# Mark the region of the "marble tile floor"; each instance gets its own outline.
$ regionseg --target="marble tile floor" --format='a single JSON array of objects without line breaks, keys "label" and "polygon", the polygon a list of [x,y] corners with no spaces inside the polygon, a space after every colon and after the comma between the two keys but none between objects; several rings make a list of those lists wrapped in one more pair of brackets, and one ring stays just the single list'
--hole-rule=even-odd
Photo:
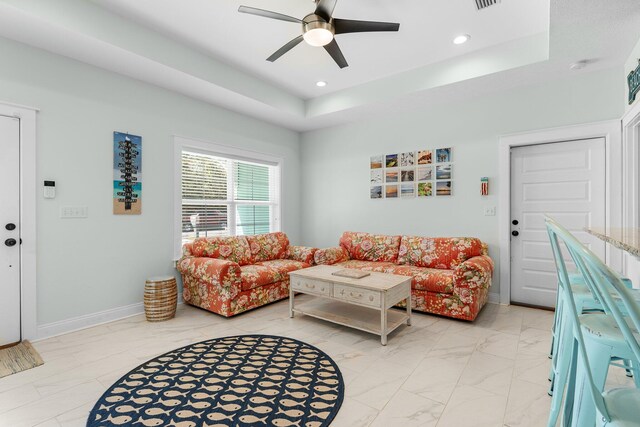
[{"label": "marble tile floor", "polygon": [[[151,358],[173,349],[210,338],[251,333],[289,336],[317,346],[337,361],[345,379],[347,396],[332,427],[487,426],[545,426],[550,400],[547,394],[549,361],[547,357],[553,316],[551,312],[512,306],[487,305],[473,324],[419,313],[414,314],[412,327],[403,326],[391,335],[387,347],[380,346],[379,337],[304,316],[288,319],[288,304],[286,300],[228,319],[188,306],[180,306],[176,318],[167,322],[149,323],[140,315],[34,343],[46,362],[43,366],[0,379],[0,427],[36,426],[41,427],[84,426],[88,413],[102,393],[114,382],[131,369]],[[615,384],[627,382],[623,372],[611,372],[610,381]]]}]

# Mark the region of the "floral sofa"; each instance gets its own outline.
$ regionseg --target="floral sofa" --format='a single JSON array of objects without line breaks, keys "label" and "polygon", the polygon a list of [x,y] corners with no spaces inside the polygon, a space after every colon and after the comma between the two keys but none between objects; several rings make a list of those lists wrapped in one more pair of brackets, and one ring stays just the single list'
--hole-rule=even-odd
[{"label": "floral sofa", "polygon": [[289,277],[288,272],[309,267],[314,263],[315,248],[290,245],[286,234],[279,232],[267,234],[248,236],[198,238],[183,246],[183,257],[176,263],[183,280],[183,298],[185,302],[227,317],[288,297],[289,293]]},{"label": "floral sofa", "polygon": [[317,250],[315,254],[315,264],[335,264],[348,268],[412,276],[412,308],[416,310],[466,320],[474,320],[488,299],[488,290],[491,284],[494,266],[492,259],[488,255],[487,246],[476,238],[436,238],[409,236],[391,236],[354,232],[345,232],[340,239],[340,247]]}]

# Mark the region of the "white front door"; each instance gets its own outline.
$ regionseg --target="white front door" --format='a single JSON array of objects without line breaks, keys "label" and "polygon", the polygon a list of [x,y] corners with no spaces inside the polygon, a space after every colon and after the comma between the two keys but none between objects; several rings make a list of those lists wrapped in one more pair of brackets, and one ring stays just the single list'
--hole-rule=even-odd
[{"label": "white front door", "polygon": [[20,172],[20,119],[11,117],[0,116],[0,180],[0,346],[4,346],[21,341],[21,325],[20,308],[21,304],[20,281]]},{"label": "white front door", "polygon": [[511,302],[544,307],[554,307],[556,301],[557,279],[554,261],[544,221],[545,214],[552,217],[565,227],[603,260],[605,256],[605,243],[584,231],[587,226],[604,227],[606,210],[606,154],[604,138],[589,139],[516,147],[511,150],[511,292]]}]

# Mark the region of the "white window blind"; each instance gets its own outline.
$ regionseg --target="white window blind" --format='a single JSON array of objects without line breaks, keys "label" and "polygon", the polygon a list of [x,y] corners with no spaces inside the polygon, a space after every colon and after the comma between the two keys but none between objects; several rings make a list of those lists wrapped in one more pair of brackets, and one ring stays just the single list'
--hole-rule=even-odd
[{"label": "white window blind", "polygon": [[220,235],[249,235],[266,233],[279,230],[279,181],[280,169],[279,165],[268,164],[255,160],[230,158],[224,156],[183,150],[181,157],[182,199],[181,220],[183,243],[198,237],[206,237]]}]

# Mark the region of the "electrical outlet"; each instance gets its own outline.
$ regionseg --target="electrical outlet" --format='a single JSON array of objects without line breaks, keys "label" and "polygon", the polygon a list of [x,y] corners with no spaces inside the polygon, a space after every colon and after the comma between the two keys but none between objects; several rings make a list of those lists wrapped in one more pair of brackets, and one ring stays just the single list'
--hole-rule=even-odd
[{"label": "electrical outlet", "polygon": [[494,206],[488,206],[484,208],[484,215],[487,216],[495,216],[496,214],[496,207]]},{"label": "electrical outlet", "polygon": [[60,217],[65,219],[84,218],[88,218],[88,206],[62,206],[60,209]]}]

